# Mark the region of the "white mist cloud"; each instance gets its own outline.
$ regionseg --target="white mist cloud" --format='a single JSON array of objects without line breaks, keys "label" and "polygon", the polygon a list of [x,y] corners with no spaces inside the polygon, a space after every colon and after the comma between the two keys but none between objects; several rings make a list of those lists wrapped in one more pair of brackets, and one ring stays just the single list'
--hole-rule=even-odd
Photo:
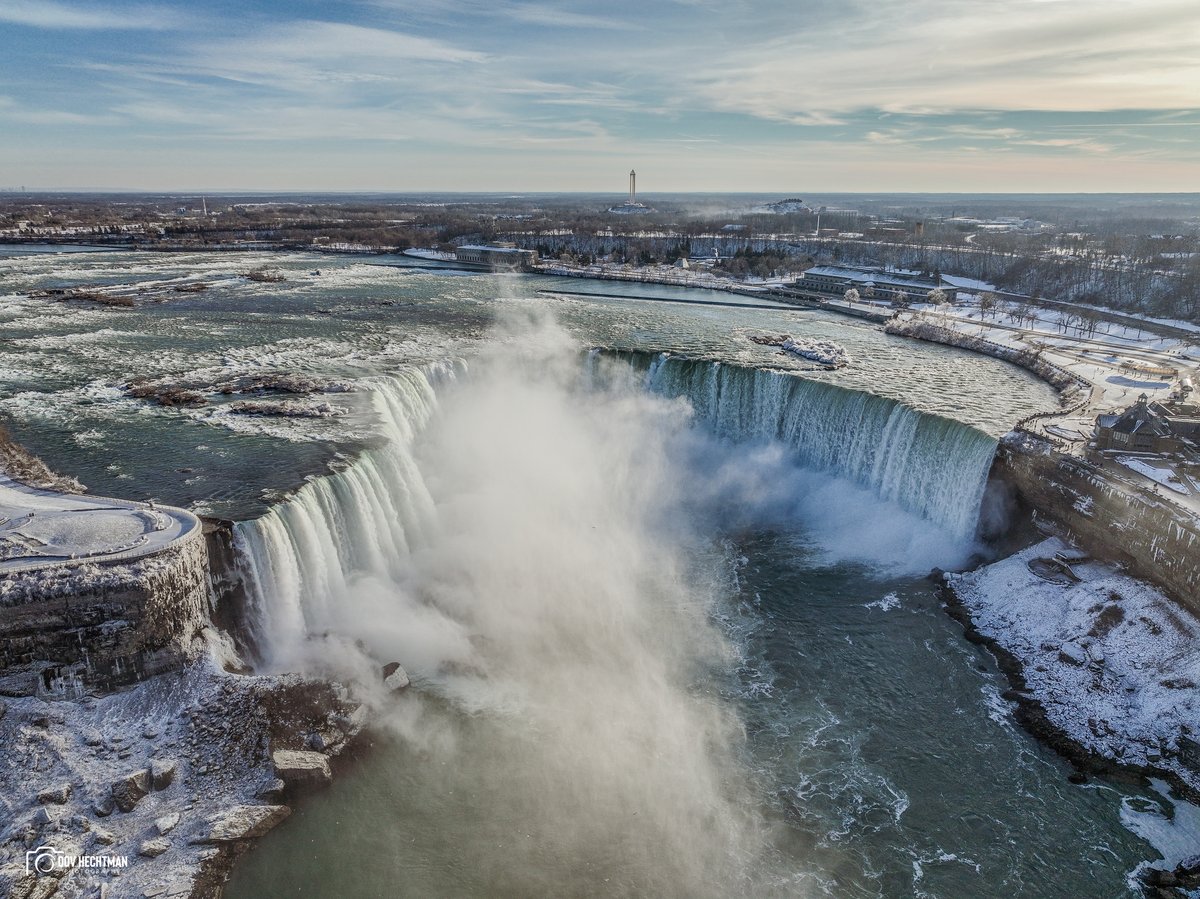
[{"label": "white mist cloud", "polygon": [[[896,570],[924,570],[963,548],[937,528],[827,474],[803,470],[778,443],[741,445],[709,436],[687,402],[647,393],[632,367],[602,357],[585,366],[579,345],[551,320],[514,303],[515,310],[460,376],[446,376],[436,399],[417,375],[399,373],[378,406],[391,441],[344,472],[306,487],[283,509],[268,516],[240,545],[254,547],[254,571],[269,572],[277,586],[264,610],[275,659],[325,675],[357,678],[380,699],[386,726],[417,753],[436,752],[416,786],[472,852],[475,866],[511,895],[587,892],[598,876],[621,878],[631,895],[796,895],[770,868],[770,832],[744,760],[744,734],[726,696],[737,654],[716,622],[734,601],[734,550],[739,532],[771,531],[793,536],[815,565],[852,561]],[[406,666],[417,686],[402,698],[382,702],[379,665],[392,659]]]}]

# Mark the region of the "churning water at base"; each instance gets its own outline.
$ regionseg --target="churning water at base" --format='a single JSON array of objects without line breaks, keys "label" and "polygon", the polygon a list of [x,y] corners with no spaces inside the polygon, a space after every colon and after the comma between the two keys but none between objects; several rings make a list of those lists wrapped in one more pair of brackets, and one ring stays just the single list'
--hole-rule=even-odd
[{"label": "churning water at base", "polygon": [[965,643],[917,572],[967,550],[994,441],[970,429],[884,401],[784,375],[655,357],[579,360],[578,349],[545,324],[461,367],[402,373],[375,381],[375,400],[386,440],[346,470],[311,483],[263,518],[236,527],[264,665],[371,679],[379,663],[397,660],[412,674],[416,688],[383,709],[381,744],[329,792],[310,800],[235,871],[231,897],[315,896],[979,896],[1115,894],[1139,856],[1136,837],[1104,818],[1115,798],[1067,786],[1064,766],[1010,725],[986,656]]}]

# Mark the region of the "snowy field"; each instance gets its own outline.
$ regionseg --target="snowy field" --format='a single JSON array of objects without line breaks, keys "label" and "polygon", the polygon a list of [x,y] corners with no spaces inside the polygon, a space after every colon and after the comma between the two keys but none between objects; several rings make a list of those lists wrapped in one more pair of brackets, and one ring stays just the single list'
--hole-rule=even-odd
[{"label": "snowy field", "polygon": [[1051,721],[1081,745],[1113,761],[1171,771],[1193,787],[1200,789],[1200,774],[1180,761],[1181,739],[1200,739],[1200,622],[1155,589],[1119,572],[1114,566],[1095,562],[1075,563],[1071,568],[1082,581],[1072,585],[1053,584],[1030,570],[1030,561],[1052,558],[1069,547],[1054,537],[1008,558],[966,574],[946,576],[949,583],[969,611],[978,631],[992,638],[1022,663],[1028,688],[1043,705]]}]

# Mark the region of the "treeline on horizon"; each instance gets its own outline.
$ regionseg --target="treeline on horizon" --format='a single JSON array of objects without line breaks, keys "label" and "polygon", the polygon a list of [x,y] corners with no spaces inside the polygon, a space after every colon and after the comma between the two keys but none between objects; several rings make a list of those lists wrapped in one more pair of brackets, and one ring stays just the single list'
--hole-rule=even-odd
[{"label": "treeline on horizon", "polygon": [[779,214],[730,204],[730,196],[685,196],[661,202],[648,215],[616,216],[593,200],[569,195],[384,201],[364,198],[324,202],[254,198],[150,197],[59,195],[34,197],[0,197],[0,239],[35,239],[60,229],[81,228],[98,242],[131,245],[175,244],[209,246],[257,240],[298,249],[347,244],[387,251],[502,240],[575,262],[672,263],[682,256],[724,256],[720,268],[730,275],[764,277],[797,271],[812,263],[888,267],[980,279],[1005,291],[1175,319],[1200,321],[1200,196],[1119,195],[1062,197],[1059,205],[1046,196],[836,195],[842,202],[857,201],[857,208],[807,201],[811,208]]}]

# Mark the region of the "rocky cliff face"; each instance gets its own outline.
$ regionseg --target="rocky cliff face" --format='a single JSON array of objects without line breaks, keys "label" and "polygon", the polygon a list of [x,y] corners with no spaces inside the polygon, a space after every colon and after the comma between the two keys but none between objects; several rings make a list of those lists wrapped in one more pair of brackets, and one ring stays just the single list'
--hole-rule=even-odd
[{"label": "rocky cliff face", "polygon": [[129,563],[53,568],[0,577],[0,673],[0,691],[6,694],[75,697],[89,691],[105,691],[181,665],[198,651],[196,635],[208,621],[209,594],[208,559],[204,537],[198,528],[165,551]]},{"label": "rocky cliff face", "polygon": [[1200,614],[1200,523],[1154,494],[1130,489],[1109,479],[1102,470],[1082,459],[1057,452],[1046,442],[1026,432],[1015,432],[1000,444],[991,476],[1012,488],[1025,505],[1062,528],[1070,539],[1097,556],[1125,564],[1132,574],[1155,584],[1195,614]]}]

